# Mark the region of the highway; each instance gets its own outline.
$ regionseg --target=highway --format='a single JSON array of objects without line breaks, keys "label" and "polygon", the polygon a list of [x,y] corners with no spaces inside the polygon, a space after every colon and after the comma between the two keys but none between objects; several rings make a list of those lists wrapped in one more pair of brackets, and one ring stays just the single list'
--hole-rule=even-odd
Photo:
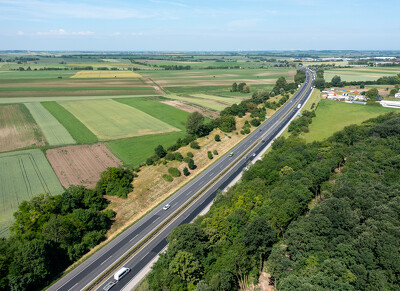
[{"label": "highway", "polygon": [[[250,161],[268,145],[299,111],[298,107],[305,103],[312,91],[312,85],[315,77],[312,71],[305,69],[307,77],[303,85],[291,99],[278,111],[261,125],[239,144],[166,200],[164,204],[158,206],[89,258],[54,284],[47,290],[82,290],[87,289],[102,290],[106,284],[114,280],[109,269],[112,265],[144,239],[157,228],[163,227],[158,231],[137,250],[123,266],[131,268],[130,272],[112,287],[112,291],[121,290],[133,279],[135,275],[155,257],[167,244],[166,238],[173,229],[182,224],[191,222],[215,197],[218,190],[223,189],[239,174]],[[100,275],[104,273],[107,269],[110,274],[98,285],[94,285]],[[172,206],[167,210],[163,210],[163,206],[168,203]],[[186,205],[184,209],[174,214],[182,205]],[[197,197],[189,206],[185,204]],[[228,156],[231,151],[234,156]]]}]

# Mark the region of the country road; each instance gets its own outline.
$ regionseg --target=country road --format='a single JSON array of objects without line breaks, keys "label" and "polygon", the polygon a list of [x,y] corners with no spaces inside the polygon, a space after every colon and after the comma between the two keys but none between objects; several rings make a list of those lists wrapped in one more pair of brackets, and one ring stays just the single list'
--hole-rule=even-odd
[{"label": "country road", "polygon": [[[305,68],[307,78],[303,85],[291,99],[278,111],[235,147],[231,150],[232,156],[227,153],[174,194],[166,200],[164,204],[157,207],[73,270],[54,284],[47,290],[83,290],[89,287],[95,290],[102,290],[107,283],[113,281],[112,275],[114,271],[109,269],[117,261],[133,248],[140,246],[123,265],[132,269],[130,272],[112,287],[112,291],[121,290],[167,245],[166,239],[172,230],[179,225],[192,221],[214,198],[219,189],[223,189],[242,172],[243,168],[263,150],[267,145],[271,143],[298,112],[300,107],[305,103],[311,93],[315,76],[313,72]],[[167,210],[163,210],[163,206],[168,203],[171,207]],[[94,284],[98,278],[102,278],[102,284]],[[107,276],[101,275],[108,270]]]}]

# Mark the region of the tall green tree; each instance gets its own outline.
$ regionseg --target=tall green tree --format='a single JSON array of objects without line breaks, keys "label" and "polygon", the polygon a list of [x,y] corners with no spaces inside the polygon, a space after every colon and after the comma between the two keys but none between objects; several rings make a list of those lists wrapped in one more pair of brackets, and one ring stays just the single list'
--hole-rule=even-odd
[{"label": "tall green tree", "polygon": [[186,123],[186,130],[188,134],[190,134],[197,135],[202,129],[202,127],[204,123],[204,116],[198,112],[197,111],[192,113],[188,116]]}]

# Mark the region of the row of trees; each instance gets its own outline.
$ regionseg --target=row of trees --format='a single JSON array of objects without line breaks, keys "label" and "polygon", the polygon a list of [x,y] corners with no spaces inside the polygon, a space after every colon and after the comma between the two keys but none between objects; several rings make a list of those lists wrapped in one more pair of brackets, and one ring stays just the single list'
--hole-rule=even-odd
[{"label": "row of trees", "polygon": [[248,85],[244,82],[242,82],[238,84],[235,81],[232,85],[232,87],[231,92],[235,92],[248,93],[250,92],[250,86]]}]

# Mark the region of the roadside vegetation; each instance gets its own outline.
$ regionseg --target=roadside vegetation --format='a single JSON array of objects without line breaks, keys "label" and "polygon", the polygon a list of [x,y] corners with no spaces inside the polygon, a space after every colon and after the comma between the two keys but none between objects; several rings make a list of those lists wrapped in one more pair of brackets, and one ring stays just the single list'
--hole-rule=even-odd
[{"label": "roadside vegetation", "polygon": [[[399,115],[389,114],[369,121],[360,126],[353,125],[344,129],[323,142],[308,144],[298,137],[280,138],[273,144],[273,150],[246,172],[243,181],[225,193],[219,193],[208,214],[196,219],[194,223],[176,228],[168,238],[169,247],[156,263],[146,282],[150,290],[231,290],[256,284],[261,271],[269,273],[274,284],[279,290],[313,289],[372,290],[392,289],[399,282],[397,267],[393,254],[399,252],[400,246],[396,237],[400,235],[397,215],[393,212],[399,199],[396,189],[399,185],[395,175],[400,170],[389,161],[399,154],[400,142]],[[356,175],[360,170],[364,172],[363,176]],[[377,150],[383,154],[377,156]]]}]

